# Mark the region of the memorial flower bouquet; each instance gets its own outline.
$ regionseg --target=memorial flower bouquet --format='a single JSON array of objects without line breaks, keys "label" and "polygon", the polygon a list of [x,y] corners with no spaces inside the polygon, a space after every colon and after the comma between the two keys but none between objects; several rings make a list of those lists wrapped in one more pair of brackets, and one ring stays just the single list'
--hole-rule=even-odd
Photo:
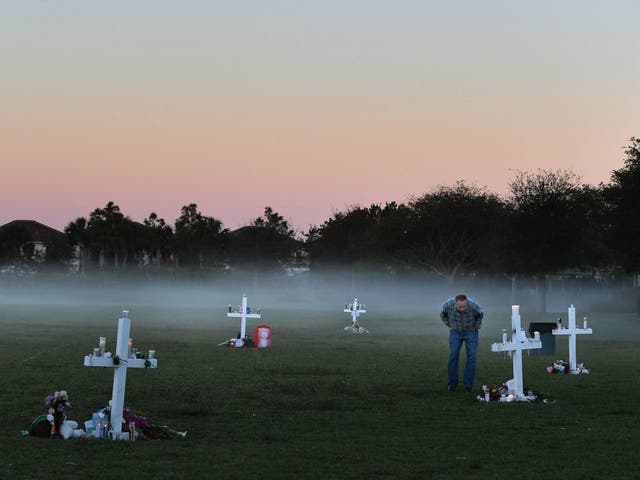
[{"label": "memorial flower bouquet", "polygon": [[570,366],[566,361],[562,360],[557,360],[550,366],[545,367],[548,373],[562,373],[567,374],[571,373],[576,374],[589,374],[590,370],[585,367],[583,363],[577,363],[575,371],[571,371]]},{"label": "memorial flower bouquet", "polygon": [[586,368],[583,363],[578,363],[576,366],[576,371],[571,373],[582,374],[588,374],[590,373],[590,369]]},{"label": "memorial flower bouquet", "polygon": [[355,334],[368,334],[369,332],[365,327],[359,324],[360,323],[356,321],[352,323],[352,324],[345,327],[344,330]]},{"label": "memorial flower bouquet", "polygon": [[123,420],[129,429],[131,428],[141,430],[143,437],[151,440],[172,438],[185,438],[188,432],[180,432],[165,425],[155,425],[139,411],[134,411],[128,408],[123,408]]},{"label": "memorial flower bouquet", "polygon": [[500,398],[508,393],[508,387],[505,383],[495,388],[490,387],[486,385],[482,386],[483,393],[476,396],[479,401],[495,401],[500,400]]},{"label": "memorial flower bouquet", "polygon": [[546,369],[547,373],[561,373],[568,374],[569,372],[569,366],[564,360],[558,359],[551,366],[547,366]]},{"label": "memorial flower bouquet", "polygon": [[52,394],[45,397],[45,405],[49,408],[48,411],[47,419],[51,425],[51,436],[60,435],[60,428],[66,417],[66,410],[71,407],[68,395],[64,389],[59,391],[56,391]]}]

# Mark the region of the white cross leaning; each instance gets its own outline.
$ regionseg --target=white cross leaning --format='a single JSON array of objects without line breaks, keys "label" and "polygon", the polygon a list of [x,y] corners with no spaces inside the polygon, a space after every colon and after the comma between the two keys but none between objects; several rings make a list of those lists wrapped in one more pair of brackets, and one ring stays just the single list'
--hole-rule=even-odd
[{"label": "white cross leaning", "polygon": [[518,305],[512,305],[512,334],[511,341],[508,343],[506,333],[503,333],[502,343],[495,343],[490,346],[493,352],[507,351],[512,352],[513,366],[514,394],[514,400],[528,400],[523,391],[522,358],[522,351],[541,348],[543,343],[540,340],[527,338],[525,333],[521,326],[521,321]]},{"label": "white cross leaning", "polygon": [[593,332],[591,328],[587,328],[586,320],[584,321],[583,328],[576,328],[576,319],[575,308],[572,304],[568,309],[568,328],[555,329],[551,330],[553,335],[569,336],[569,364],[571,372],[577,372],[576,341],[576,335],[588,334],[592,334]]},{"label": "white cross leaning", "polygon": [[350,314],[352,318],[352,323],[354,326],[357,322],[357,319],[360,314],[365,313],[366,313],[366,309],[360,308],[363,306],[358,303],[358,299],[354,297],[353,305],[352,303],[351,308],[344,308],[344,312],[346,313],[350,313]]},{"label": "white cross leaning", "polygon": [[114,367],[114,376],[110,416],[110,421],[113,433],[113,437],[115,440],[122,431],[122,420],[124,404],[126,380],[127,368],[157,368],[157,359],[153,358],[132,358],[131,355],[129,342],[130,328],[130,320],[128,317],[128,311],[124,310],[118,322],[116,353],[111,357],[107,358],[103,356],[89,355],[84,357],[84,366],[95,367]]},{"label": "white cross leaning", "polygon": [[241,328],[240,337],[243,341],[246,337],[246,318],[261,318],[261,314],[253,313],[247,313],[248,308],[247,305],[247,297],[245,293],[242,299],[242,304],[240,312],[233,312],[229,311],[227,314],[227,317],[241,318]]}]

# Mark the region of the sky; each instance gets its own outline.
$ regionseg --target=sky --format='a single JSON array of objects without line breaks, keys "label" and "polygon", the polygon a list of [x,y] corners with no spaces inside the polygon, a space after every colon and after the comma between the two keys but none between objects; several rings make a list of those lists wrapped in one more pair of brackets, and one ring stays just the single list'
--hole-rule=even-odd
[{"label": "sky", "polygon": [[229,230],[248,224],[270,206],[302,233],[352,206],[403,202],[460,180],[506,196],[515,171],[571,170],[587,184],[609,183],[612,171],[621,168],[630,137],[640,135],[640,2],[633,0],[442,1],[256,0],[153,0],[94,2],[79,0],[0,0],[0,225],[15,219],[33,219],[59,229],[113,200],[128,217],[140,222],[153,211],[172,225],[183,206],[195,202],[203,215],[217,217]]}]

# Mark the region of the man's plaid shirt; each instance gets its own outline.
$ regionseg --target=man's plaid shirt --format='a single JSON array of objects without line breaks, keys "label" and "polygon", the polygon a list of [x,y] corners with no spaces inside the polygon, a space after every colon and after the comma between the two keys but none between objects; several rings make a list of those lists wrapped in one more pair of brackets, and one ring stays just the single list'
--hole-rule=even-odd
[{"label": "man's plaid shirt", "polygon": [[480,328],[484,314],[482,307],[477,303],[471,299],[467,299],[467,312],[461,312],[456,309],[456,302],[453,297],[443,303],[440,316],[445,325],[451,329],[460,332],[472,331]]}]

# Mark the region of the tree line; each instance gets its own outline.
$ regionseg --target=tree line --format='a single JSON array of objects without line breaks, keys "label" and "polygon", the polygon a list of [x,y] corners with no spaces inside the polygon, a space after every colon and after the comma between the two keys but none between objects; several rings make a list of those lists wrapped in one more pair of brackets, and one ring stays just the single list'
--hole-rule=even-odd
[{"label": "tree line", "polygon": [[451,283],[462,277],[485,275],[526,276],[543,279],[545,275],[573,268],[640,273],[640,139],[633,137],[626,148],[623,167],[612,172],[610,182],[596,186],[583,184],[578,176],[567,170],[514,171],[507,196],[501,197],[483,188],[460,181],[452,185],[438,187],[405,203],[392,202],[352,207],[335,213],[321,225],[312,227],[298,238],[287,221],[270,207],[247,226],[230,233],[219,219],[203,215],[196,204],[184,205],[173,227],[153,212],[142,223],[131,221],[113,202],[69,223],[64,230],[69,246],[76,248],[81,270],[118,270],[135,268],[185,270],[198,272],[242,268],[277,269],[289,264],[302,252],[309,268],[320,270],[337,266],[355,268],[365,267],[385,271],[423,271]]},{"label": "tree line", "polygon": [[153,212],[141,223],[135,222],[123,214],[114,202],[108,202],[106,206],[92,211],[88,219],[81,217],[68,224],[64,230],[70,245],[75,246],[80,270],[125,270],[134,267],[161,270],[169,269],[201,272],[227,269],[231,266],[269,269],[282,268],[301,242],[295,239],[295,234],[285,219],[270,207],[265,208],[264,215],[251,221],[249,225],[233,232],[225,228],[220,220],[202,214],[195,203],[183,206],[179,217],[175,220],[173,228]]},{"label": "tree line", "polygon": [[425,269],[450,281],[457,276],[491,272],[497,273],[544,274],[577,267],[614,267],[630,273],[640,272],[640,139],[632,138],[622,168],[613,171],[610,183],[597,186],[582,184],[578,176],[567,170],[517,171],[509,186],[509,194],[505,199],[484,189],[460,181],[452,186],[441,186],[404,204],[388,203],[383,206],[356,207],[337,213],[321,226],[310,230],[307,239],[312,260],[315,264],[344,263],[375,263]]}]

